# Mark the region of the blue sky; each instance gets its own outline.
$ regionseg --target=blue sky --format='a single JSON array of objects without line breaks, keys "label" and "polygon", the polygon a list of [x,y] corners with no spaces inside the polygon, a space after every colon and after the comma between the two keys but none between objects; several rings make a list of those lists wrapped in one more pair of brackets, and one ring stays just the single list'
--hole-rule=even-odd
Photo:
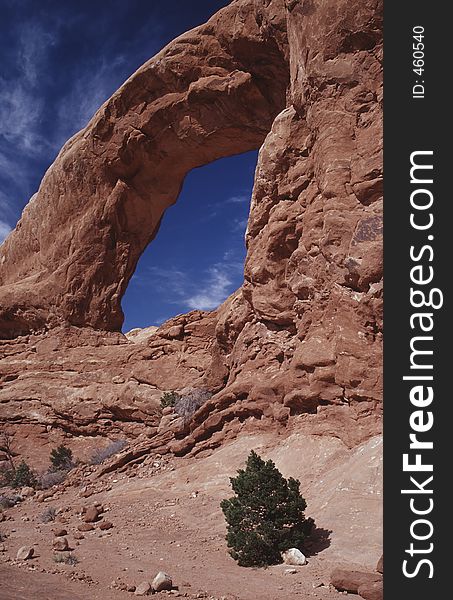
[{"label": "blue sky", "polygon": [[[34,194],[44,173],[68,138],[86,125],[96,110],[137,68],[179,34],[203,22],[221,7],[229,4],[228,0],[175,0],[171,3],[147,0],[0,0],[0,243],[15,225],[28,199]],[[173,315],[196,308],[213,309],[241,284],[244,255],[244,235],[256,159],[256,152],[240,156],[228,158],[194,171],[187,177],[178,203],[167,211],[158,236],[143,255],[123,302],[126,319],[124,329],[160,323]]]}]

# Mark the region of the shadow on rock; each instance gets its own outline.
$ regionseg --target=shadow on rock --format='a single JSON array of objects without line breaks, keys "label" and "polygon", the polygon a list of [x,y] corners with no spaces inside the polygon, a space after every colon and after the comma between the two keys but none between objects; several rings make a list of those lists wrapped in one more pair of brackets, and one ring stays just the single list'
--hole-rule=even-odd
[{"label": "shadow on rock", "polygon": [[312,557],[317,555],[324,550],[329,547],[331,543],[330,536],[333,531],[322,528],[315,527],[309,538],[304,545],[305,553],[308,557]]}]

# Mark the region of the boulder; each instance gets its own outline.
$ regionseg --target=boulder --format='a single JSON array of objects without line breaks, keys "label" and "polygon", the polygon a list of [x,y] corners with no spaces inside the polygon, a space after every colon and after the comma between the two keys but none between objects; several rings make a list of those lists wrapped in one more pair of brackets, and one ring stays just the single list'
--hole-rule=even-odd
[{"label": "boulder", "polygon": [[286,552],[282,553],[282,558],[284,563],[288,565],[301,566],[305,565],[307,562],[305,555],[297,548],[289,548]]},{"label": "boulder", "polygon": [[166,590],[171,590],[173,586],[172,578],[166,573],[160,570],[155,577],[152,582],[152,589],[154,592],[158,592]]},{"label": "boulder", "polygon": [[87,523],[92,523],[96,522],[99,518],[100,512],[101,512],[98,507],[94,506],[92,506],[87,509],[83,517],[84,522]]},{"label": "boulder", "polygon": [[59,537],[54,539],[52,545],[54,550],[57,551],[65,551],[69,550],[69,546],[68,539],[65,537]]},{"label": "boulder", "polygon": [[376,573],[359,571],[342,569],[336,568],[331,574],[331,584],[339,591],[345,591],[351,593],[357,594],[360,587],[363,586],[372,584],[382,582],[382,575]]},{"label": "boulder", "polygon": [[89,523],[82,523],[78,525],[77,528],[80,532],[84,532],[93,531],[95,528],[93,524]]},{"label": "boulder", "polygon": [[148,595],[151,591],[151,585],[149,582],[145,581],[141,583],[135,588],[134,594],[137,596],[144,596]]},{"label": "boulder", "polygon": [[24,498],[33,497],[31,496],[35,495],[35,491],[34,488],[27,486],[26,486],[21,489],[20,495]]},{"label": "boulder", "polygon": [[377,581],[375,582],[362,584],[358,589],[358,594],[365,600],[383,600],[383,581]]},{"label": "boulder", "polygon": [[104,521],[100,523],[98,527],[101,530],[108,530],[112,528],[113,528],[113,523],[112,523],[109,521]]},{"label": "boulder", "polygon": [[63,529],[57,529],[53,532],[55,537],[62,537],[67,535],[67,530],[62,528]]},{"label": "boulder", "polygon": [[16,556],[17,560],[27,560],[33,557],[34,555],[34,548],[30,546],[22,546],[18,551]]}]

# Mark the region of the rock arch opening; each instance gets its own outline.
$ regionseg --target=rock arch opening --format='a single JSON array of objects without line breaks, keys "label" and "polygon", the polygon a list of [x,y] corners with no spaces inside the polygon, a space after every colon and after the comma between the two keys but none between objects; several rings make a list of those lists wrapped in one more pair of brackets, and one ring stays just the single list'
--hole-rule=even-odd
[{"label": "rock arch opening", "polygon": [[125,316],[123,333],[132,329],[160,325],[173,316],[193,310],[213,310],[242,284],[245,255],[245,232],[249,214],[254,175],[257,161],[257,151],[250,152],[221,159],[190,172],[186,178],[176,204],[168,208],[163,217],[158,233],[142,254],[122,300],[122,308]]},{"label": "rock arch opening", "polygon": [[285,108],[289,79],[286,14],[271,7],[264,13],[256,3],[245,3],[239,10],[234,2],[215,15],[205,24],[180,36],[132,75],[98,111],[87,126],[66,143],[44,177],[33,201],[28,204],[15,230],[0,248],[0,337],[7,338],[66,324],[106,331],[120,331],[123,324],[121,301],[141,254],[157,232],[162,215],[178,196],[187,172],[218,159],[257,149],[262,145],[276,116]]}]

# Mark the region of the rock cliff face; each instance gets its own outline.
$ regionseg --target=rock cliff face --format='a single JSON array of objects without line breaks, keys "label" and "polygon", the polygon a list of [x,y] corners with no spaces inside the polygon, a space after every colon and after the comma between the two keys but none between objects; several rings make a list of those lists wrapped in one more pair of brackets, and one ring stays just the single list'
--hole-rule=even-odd
[{"label": "rock cliff face", "polygon": [[[158,426],[160,389],[180,389],[187,386],[209,388],[215,395],[197,411],[190,423],[173,422],[171,450],[180,455],[219,443],[228,432],[238,433],[246,419],[255,418],[258,425],[296,423],[300,429],[341,437],[351,447],[380,431],[382,318],[382,69],[381,2],[360,0],[236,0],[201,26],[176,39],[140,69],[98,111],[86,128],[66,143],[13,232],[0,248],[0,324],[2,363],[0,398],[0,419],[39,427],[51,424],[72,432],[92,435],[112,427],[137,436],[146,424],[151,436]],[[244,285],[213,313],[194,312],[175,318],[155,331],[127,339],[119,332],[123,319],[120,302],[141,253],[157,232],[164,209],[176,201],[184,176],[191,169],[218,158],[260,147],[247,235],[247,254]]]}]

